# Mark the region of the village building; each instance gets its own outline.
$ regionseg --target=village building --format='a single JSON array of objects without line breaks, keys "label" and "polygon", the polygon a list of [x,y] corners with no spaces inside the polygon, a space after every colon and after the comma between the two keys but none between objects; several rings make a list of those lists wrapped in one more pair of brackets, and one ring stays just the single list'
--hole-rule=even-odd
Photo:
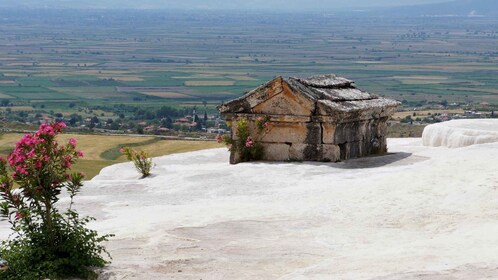
[{"label": "village building", "polygon": [[[236,126],[238,119],[243,118],[248,120],[251,135],[257,134],[255,120],[262,117],[269,118],[271,123],[271,129],[268,133],[264,133],[259,140],[265,150],[261,160],[276,161],[339,161],[363,156],[383,154],[387,152],[386,137],[388,120],[395,112],[399,102],[374,95],[358,89],[352,81],[332,75],[324,75],[307,78],[288,78],[278,77],[238,98],[222,104],[219,108],[221,114],[231,126],[232,139],[237,139]],[[235,149],[231,149],[230,163],[237,163],[241,160]]]}]

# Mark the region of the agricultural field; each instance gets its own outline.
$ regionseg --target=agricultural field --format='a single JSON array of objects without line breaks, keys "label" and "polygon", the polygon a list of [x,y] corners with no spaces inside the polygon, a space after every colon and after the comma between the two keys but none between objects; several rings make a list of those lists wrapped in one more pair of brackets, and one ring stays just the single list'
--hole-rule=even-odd
[{"label": "agricultural field", "polygon": [[[177,153],[195,151],[205,149],[222,147],[223,146],[213,141],[197,141],[169,140],[152,136],[148,137],[124,136],[100,135],[68,134],[64,134],[60,136],[59,141],[66,142],[70,138],[75,138],[78,142],[78,148],[84,152],[84,157],[80,159],[73,169],[77,171],[82,171],[87,175],[86,179],[90,179],[99,173],[102,168],[114,164],[128,160],[118,151],[123,147],[130,147],[139,150],[147,151],[153,157]],[[14,147],[16,142],[24,135],[17,133],[0,134],[0,156],[6,157]]]},{"label": "agricultural field", "polygon": [[[364,89],[400,100],[426,102],[488,103],[498,106],[498,74],[496,43],[498,36],[498,20],[493,18],[374,18],[348,15],[340,16],[317,14],[244,14],[216,12],[210,13],[153,11],[121,11],[105,17],[98,11],[51,11],[44,15],[29,11],[7,11],[0,11],[3,21],[0,30],[0,98],[9,100],[16,106],[44,103],[46,109],[71,111],[67,104],[75,103],[81,106],[123,104],[144,107],[155,107],[166,105],[174,107],[206,102],[212,113],[220,102],[238,96],[275,76],[305,76],[313,74],[333,73],[353,79]],[[150,90],[122,90],[145,87]]]},{"label": "agricultural field", "polygon": [[[214,134],[206,133],[209,128],[227,129],[216,108],[221,102],[238,97],[276,76],[305,76],[332,73],[354,80],[360,89],[400,101],[402,105],[392,121],[400,124],[391,126],[389,135],[393,137],[419,137],[425,124],[456,118],[496,117],[498,106],[498,53],[496,46],[498,35],[498,19],[490,17],[379,17],[354,13],[341,15],[314,13],[292,14],[247,12],[115,11],[111,14],[105,11],[91,10],[50,10],[38,11],[1,9],[0,14],[0,127],[4,126],[31,129],[44,121],[65,121],[76,132],[162,135],[213,138]],[[107,162],[98,155],[86,159],[89,167],[100,167]]]}]

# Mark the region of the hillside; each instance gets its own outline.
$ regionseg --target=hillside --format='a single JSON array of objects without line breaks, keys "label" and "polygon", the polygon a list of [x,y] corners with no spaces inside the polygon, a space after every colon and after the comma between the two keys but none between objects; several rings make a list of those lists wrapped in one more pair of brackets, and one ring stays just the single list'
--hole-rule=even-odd
[{"label": "hillside", "polygon": [[[104,272],[102,279],[393,279],[497,279],[498,211],[496,161],[498,154],[498,142],[451,149],[423,146],[420,138],[388,140],[389,156],[363,158],[339,163],[248,163],[229,166],[227,149],[216,149],[156,158],[152,177],[141,180],[131,164],[124,163],[107,167],[96,178],[86,183],[76,206],[82,213],[95,216],[98,221],[91,225],[103,233],[109,232],[117,235],[107,244],[114,261]],[[8,223],[1,223],[0,235],[5,237],[8,232]]]}]

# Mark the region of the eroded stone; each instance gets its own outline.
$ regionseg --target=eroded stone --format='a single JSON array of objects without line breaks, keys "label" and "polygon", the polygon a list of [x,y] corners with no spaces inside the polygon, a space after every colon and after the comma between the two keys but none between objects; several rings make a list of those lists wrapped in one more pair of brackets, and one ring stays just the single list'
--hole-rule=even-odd
[{"label": "eroded stone", "polygon": [[[332,75],[325,75],[304,79],[279,77],[259,87],[242,97],[223,104],[218,108],[227,121],[232,121],[232,138],[237,139],[236,121],[241,118],[247,119],[249,123],[249,131],[251,136],[265,147],[265,160],[278,160],[335,161],[342,160],[374,154],[381,154],[386,152],[386,144],[387,120],[395,112],[399,102],[379,97],[356,88],[352,81]],[[259,131],[255,126],[256,117],[269,115],[272,122],[271,129],[268,133]],[[231,157],[232,161],[237,161],[237,157]]]}]

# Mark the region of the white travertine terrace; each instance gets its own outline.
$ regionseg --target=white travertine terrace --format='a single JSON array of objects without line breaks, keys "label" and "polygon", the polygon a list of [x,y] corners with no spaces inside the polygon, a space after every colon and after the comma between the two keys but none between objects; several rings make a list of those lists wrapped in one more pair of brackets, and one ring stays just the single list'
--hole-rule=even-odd
[{"label": "white travertine terrace", "polygon": [[441,146],[452,148],[457,148],[477,144],[498,142],[498,119],[474,119],[472,120],[454,120],[430,125],[425,128],[422,137],[424,145],[436,147]]},{"label": "white travertine terrace", "polygon": [[[102,233],[117,234],[107,245],[113,257],[113,263],[103,271],[102,279],[202,279],[206,280],[229,279],[338,279],[371,280],[498,279],[498,175],[497,171],[498,142],[451,149],[423,146],[420,138],[388,140],[389,155],[350,160],[338,163],[285,163],[263,162],[229,165],[227,149],[218,149],[154,158],[156,165],[150,178],[141,179],[131,163],[124,163],[107,167],[94,179],[85,183],[75,205],[82,215],[93,215],[98,220],[90,225]],[[7,237],[10,225],[5,221],[0,224],[0,236]]]}]

